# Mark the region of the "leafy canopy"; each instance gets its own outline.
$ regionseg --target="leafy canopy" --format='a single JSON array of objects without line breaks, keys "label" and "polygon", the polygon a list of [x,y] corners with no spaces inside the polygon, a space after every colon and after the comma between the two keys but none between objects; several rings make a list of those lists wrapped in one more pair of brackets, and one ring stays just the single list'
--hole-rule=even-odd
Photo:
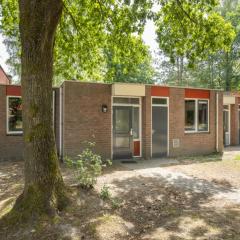
[{"label": "leafy canopy", "polygon": [[205,58],[209,55],[214,53],[220,50],[229,51],[232,42],[235,37],[235,32],[230,22],[226,21],[216,10],[219,1],[213,0],[160,0],[162,7],[156,18],[157,32],[158,40],[160,48],[174,61],[178,56],[185,56],[189,61],[190,66],[198,59]]},{"label": "leafy canopy", "polygon": [[[235,35],[234,31],[230,23],[226,21],[214,10],[219,1],[214,0],[130,0],[92,0],[72,1],[64,0],[64,11],[58,29],[56,36],[55,49],[55,80],[59,81],[63,79],[78,79],[102,81],[134,81],[148,82],[152,80],[153,71],[151,64],[151,57],[148,49],[141,38],[144,28],[147,19],[152,19],[156,22],[158,39],[160,48],[174,60],[176,57],[184,55],[190,62],[194,62],[196,58],[201,58],[221,49],[228,50]],[[18,0],[1,0],[1,32],[4,36],[6,45],[10,54],[9,63],[15,72],[19,72],[20,43],[19,39],[18,20]],[[153,13],[152,8],[154,4],[160,5],[160,10]]]}]

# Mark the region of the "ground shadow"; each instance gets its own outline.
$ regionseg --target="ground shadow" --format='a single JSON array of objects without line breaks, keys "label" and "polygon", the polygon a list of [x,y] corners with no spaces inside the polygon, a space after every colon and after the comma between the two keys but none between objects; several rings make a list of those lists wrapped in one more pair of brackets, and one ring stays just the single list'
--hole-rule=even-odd
[{"label": "ground shadow", "polygon": [[[123,176],[122,171],[108,182],[114,198],[119,199],[121,204],[114,209],[111,200],[104,201],[100,199],[99,194],[96,190],[86,191],[74,186],[71,187],[71,203],[65,211],[59,214],[59,218],[51,221],[45,221],[18,226],[14,228],[2,228],[3,218],[0,221],[0,239],[9,240],[13,239],[24,240],[41,240],[45,239],[52,240],[75,240],[79,239],[88,240],[139,240],[143,239],[148,240],[200,240],[207,239],[236,240],[240,239],[240,215],[239,206],[230,205],[226,207],[220,207],[209,204],[212,200],[213,196],[220,193],[232,193],[236,190],[230,186],[197,178],[189,178],[180,174],[173,176],[167,173],[164,176],[156,171],[149,174],[131,174]],[[3,183],[8,181],[7,177]]]}]

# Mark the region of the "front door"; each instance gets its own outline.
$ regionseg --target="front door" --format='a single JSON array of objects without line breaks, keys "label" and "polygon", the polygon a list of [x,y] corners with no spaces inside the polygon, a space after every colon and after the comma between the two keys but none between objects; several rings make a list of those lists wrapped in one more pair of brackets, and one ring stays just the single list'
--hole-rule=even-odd
[{"label": "front door", "polygon": [[224,107],[223,116],[223,122],[224,138],[224,144],[225,146],[229,146],[230,144],[230,109],[229,105],[225,105]]},{"label": "front door", "polygon": [[116,159],[127,159],[132,158],[133,154],[133,139],[132,118],[132,107],[126,106],[114,106],[113,109],[113,158]]},{"label": "front door", "polygon": [[168,109],[167,104],[163,104],[168,102],[167,101],[166,99],[153,99],[152,102],[152,157],[154,158],[163,157],[167,156],[168,148]]}]

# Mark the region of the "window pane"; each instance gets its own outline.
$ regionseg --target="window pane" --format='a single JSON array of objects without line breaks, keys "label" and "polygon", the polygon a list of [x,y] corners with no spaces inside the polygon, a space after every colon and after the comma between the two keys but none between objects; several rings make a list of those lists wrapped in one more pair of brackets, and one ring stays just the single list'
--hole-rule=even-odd
[{"label": "window pane", "polygon": [[138,107],[134,107],[133,110],[133,137],[134,139],[138,139],[139,137],[139,109]]},{"label": "window pane", "polygon": [[153,98],[152,100],[152,104],[159,104],[166,105],[167,103],[167,99],[161,98]]},{"label": "window pane", "polygon": [[131,104],[139,104],[139,98],[131,98],[130,101]]},{"label": "window pane", "polygon": [[224,111],[223,114],[223,119],[224,117],[223,121],[224,127],[223,125],[224,129],[224,132],[229,132],[229,112],[228,111]]},{"label": "window pane", "polygon": [[208,101],[206,101],[200,100],[202,101],[198,101],[198,130],[201,131],[208,131]]},{"label": "window pane", "polygon": [[139,98],[130,98],[118,97],[114,97],[113,99],[113,103],[122,104],[139,104]]},{"label": "window pane", "polygon": [[129,110],[127,109],[116,109],[116,127],[115,127],[117,132],[121,133],[121,132],[125,133],[123,132],[129,132],[130,121],[129,116]]},{"label": "window pane", "polygon": [[195,127],[195,100],[185,100],[185,131],[192,131],[196,130]]},{"label": "window pane", "polygon": [[17,132],[22,131],[23,127],[22,122],[22,99],[17,97],[12,97],[8,98],[8,129],[9,127],[8,131],[11,132]]}]

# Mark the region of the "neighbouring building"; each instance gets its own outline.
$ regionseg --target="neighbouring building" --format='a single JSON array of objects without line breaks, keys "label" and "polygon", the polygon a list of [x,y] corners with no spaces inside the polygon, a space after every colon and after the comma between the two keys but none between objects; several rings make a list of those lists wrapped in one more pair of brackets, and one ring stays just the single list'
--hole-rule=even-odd
[{"label": "neighbouring building", "polygon": [[[223,113],[226,114],[223,110],[223,92],[215,90],[152,85],[116,83],[112,84],[94,83],[86,83],[74,81],[65,81],[60,88],[53,88],[54,123],[56,140],[59,157],[69,156],[73,157],[79,154],[84,147],[86,141],[96,142],[95,150],[105,158],[117,159],[140,158],[145,159],[189,155],[208,154],[214,152],[223,152]],[[0,160],[22,158],[23,140],[22,136],[21,95],[21,87],[12,85],[0,85],[0,122]]]},{"label": "neighbouring building", "polygon": [[240,144],[240,94],[237,92],[225,92],[224,95],[223,105],[224,103],[223,110],[223,115],[224,119],[223,123],[224,135],[224,145],[227,146],[232,145],[232,146]]},{"label": "neighbouring building", "polygon": [[7,75],[3,68],[2,68],[0,64],[0,84],[5,84],[6,85],[11,84],[11,79],[9,75]]}]

